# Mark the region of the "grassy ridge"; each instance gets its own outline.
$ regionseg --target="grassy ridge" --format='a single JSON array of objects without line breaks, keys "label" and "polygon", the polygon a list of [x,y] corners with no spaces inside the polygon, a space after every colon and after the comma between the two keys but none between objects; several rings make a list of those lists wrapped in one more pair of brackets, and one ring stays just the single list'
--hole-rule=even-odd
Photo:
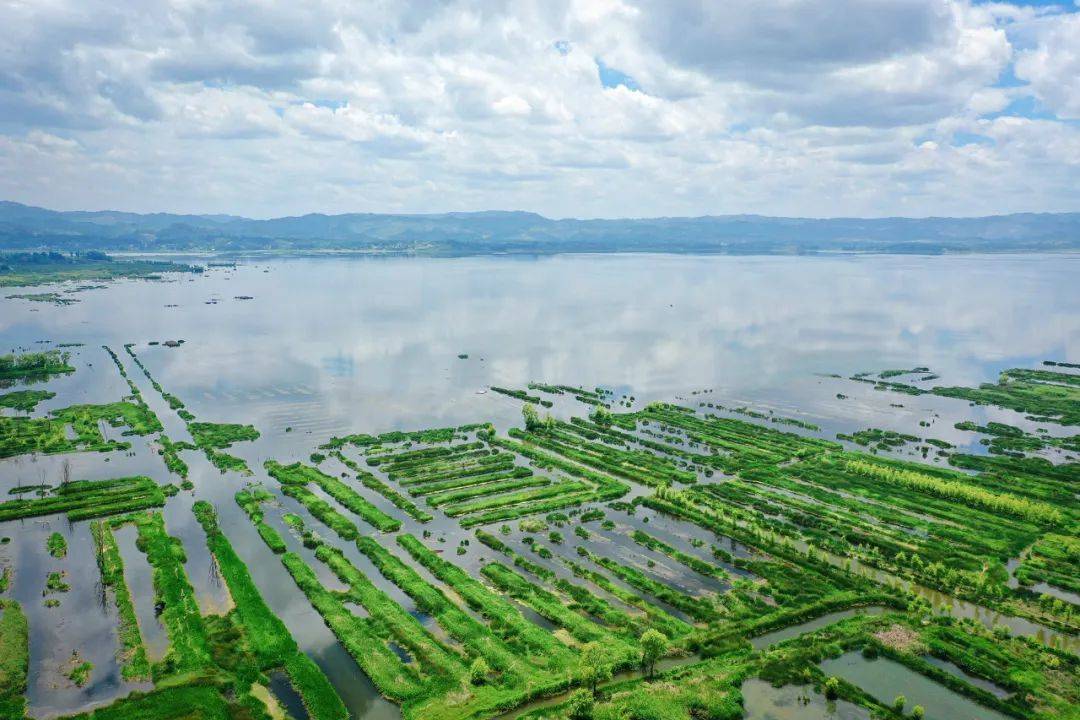
[{"label": "grassy ridge", "polygon": [[73,521],[164,505],[164,493],[154,481],[144,475],[103,481],[80,481],[56,488],[50,496],[40,498],[18,499],[0,503],[0,521],[4,521],[66,512]]},{"label": "grassy ridge", "polygon": [[477,423],[454,427],[436,428],[409,432],[393,431],[374,436],[366,434],[355,434],[342,437],[334,437],[320,448],[325,449],[338,449],[347,444],[370,448],[384,444],[404,442],[413,442],[431,444],[447,443],[457,439],[465,439],[465,434],[483,429],[488,429],[492,426],[487,423]]},{"label": "grassy ridge", "polygon": [[170,645],[165,657],[153,667],[155,679],[176,673],[202,670],[211,665],[211,648],[192,587],[184,571],[185,553],[179,540],[167,534],[162,516],[156,512],[131,515],[114,522],[114,526],[128,520],[134,523],[138,532],[137,547],[144,553],[153,569],[153,583],[155,591],[155,605],[162,607],[160,618],[168,633]]},{"label": "grassy ridge", "polygon": [[0,717],[16,719],[24,716],[26,709],[24,694],[26,690],[29,658],[29,631],[26,617],[20,605],[16,601],[0,599]]},{"label": "grassy ridge", "polygon": [[250,470],[242,459],[220,451],[232,446],[235,442],[254,441],[260,437],[260,433],[251,425],[227,423],[193,422],[186,423],[196,447],[203,450],[208,459],[221,471],[233,470],[250,475]]},{"label": "grassy ridge", "polygon": [[122,668],[122,675],[127,680],[138,680],[150,678],[151,668],[148,660],[138,624],[134,603],[124,576],[123,560],[110,526],[105,521],[95,521],[90,527],[95,544],[97,561],[103,585],[112,589],[119,619],[118,633],[121,646],[119,658]]},{"label": "grassy ridge", "polygon": [[72,716],[67,720],[236,720],[247,716],[250,710],[229,704],[218,687],[196,684],[177,687],[166,687],[147,694],[136,693],[109,706],[86,713]]},{"label": "grassy ridge", "polygon": [[456,459],[452,462],[439,462],[408,473],[392,473],[388,476],[404,487],[419,485],[435,484],[441,481],[451,480],[511,470],[515,467],[513,454],[499,452],[480,452],[474,456],[463,459]]},{"label": "grassy ridge", "polygon": [[701,598],[696,598],[674,590],[654,580],[635,568],[623,565],[608,558],[591,554],[587,557],[617,577],[638,590],[654,597],[684,612],[699,621],[706,622],[718,619],[720,615],[711,601]]},{"label": "grassy ridge", "polygon": [[37,390],[21,390],[0,394],[0,408],[7,408],[28,413],[32,411],[41,402],[55,397],[55,393],[49,391]]},{"label": "grassy ridge", "polygon": [[0,356],[0,380],[23,380],[43,378],[58,374],[66,374],[75,372],[75,368],[69,363],[70,353],[55,349],[47,351],[17,354],[9,354]]},{"label": "grassy ridge", "polygon": [[406,534],[398,536],[397,542],[416,560],[461,596],[468,605],[490,621],[493,629],[503,639],[528,649],[530,653],[539,653],[564,664],[570,660],[570,651],[551,636],[524,618],[518,610],[498,595],[489,590],[459,567],[439,557],[412,535]]},{"label": "grassy ridge", "polygon": [[429,614],[473,655],[484,658],[495,671],[519,675],[523,672],[523,664],[508,645],[494,636],[488,628],[457,607],[438,589],[424,581],[419,574],[370,537],[357,538],[357,546],[387,578],[410,596],[421,611]]},{"label": "grassy ridge", "polygon": [[[359,618],[345,606],[343,595],[326,590],[315,573],[297,553],[285,552],[280,558],[296,584],[323,618],[329,628],[383,695],[398,702],[424,696],[424,685],[412,667],[403,663],[386,643],[386,627],[371,618]],[[261,523],[262,513],[260,503],[274,497],[264,490],[237,492],[237,501],[255,523]],[[355,527],[343,517],[339,516],[352,530],[352,540],[355,536]],[[322,556],[329,558],[325,549]],[[319,542],[319,549],[326,547]]]},{"label": "grassy ridge", "polygon": [[515,466],[511,460],[497,470],[492,472],[489,467],[480,467],[478,474],[467,471],[460,475],[449,477],[441,474],[437,480],[412,485],[408,493],[414,497],[420,497],[449,490],[465,488],[508,479],[529,477],[533,475],[533,471],[528,468]]},{"label": "grassy ridge", "polygon": [[418,507],[407,498],[399,493],[370,473],[363,470],[354,462],[345,456],[339,451],[333,451],[333,455],[348,468],[357,474],[357,478],[367,487],[379,493],[397,507],[418,521],[425,523],[432,519],[431,515]]},{"label": "grassy ridge", "polygon": [[[104,452],[130,449],[131,443],[125,441],[107,440],[102,433],[98,423],[104,422],[115,428],[126,427],[125,435],[145,435],[162,430],[157,417],[144,405],[123,401],[101,405],[78,405],[51,411],[47,417],[38,418],[0,415],[0,458],[35,452],[49,454],[88,451]],[[74,438],[68,436],[68,427],[74,433]]]},{"label": "grassy ridge", "polygon": [[506,566],[496,562],[485,565],[481,572],[498,588],[536,610],[540,615],[566,629],[579,643],[600,642],[610,654],[615,665],[623,665],[636,659],[638,651],[634,646],[602,626],[586,618],[570,608],[564,599],[530,582]]},{"label": "grassy ridge", "polygon": [[[380,531],[393,532],[400,528],[400,521],[388,515],[365,499],[354,490],[339,480],[321,472],[317,469],[298,462],[286,466],[269,459],[264,465],[270,475],[283,484],[283,492],[292,494],[313,509],[321,504],[328,506],[319,510],[328,518],[341,515],[302,487],[313,482],[349,510]],[[336,524],[345,527],[339,521],[333,520]]]},{"label": "grassy ridge", "polygon": [[383,695],[399,702],[421,696],[424,692],[423,686],[413,669],[403,664],[396,654],[389,649],[384,638],[379,633],[379,628],[367,618],[358,618],[343,604],[339,597],[322,586],[314,572],[299,555],[289,552],[280,557],[299,588],[303,591],[338,639]]},{"label": "grassy ridge", "polygon": [[348,597],[366,608],[370,614],[369,621],[378,627],[381,634],[395,641],[414,658],[422,677],[447,686],[465,673],[460,658],[443,648],[414,616],[407,612],[390,597],[353,566],[340,550],[327,544],[321,544],[316,550],[316,557],[327,565],[343,583],[349,586]]},{"label": "grassy ridge", "polygon": [[227,537],[220,530],[213,506],[204,501],[197,501],[192,509],[205,532],[209,549],[216,559],[235,605],[237,615],[263,670],[282,666],[289,675],[293,686],[300,695],[313,720],[341,720],[348,716],[345,706],[324,674],[313,661],[300,651],[295,641],[284,624],[265,603],[244,563],[235,552]]},{"label": "grassy ridge", "polygon": [[522,478],[515,478],[464,488],[458,488],[442,492],[434,493],[426,497],[427,504],[433,507],[457,503],[479,497],[494,495],[508,491],[547,485],[551,484],[548,478],[532,476],[526,476]]}]

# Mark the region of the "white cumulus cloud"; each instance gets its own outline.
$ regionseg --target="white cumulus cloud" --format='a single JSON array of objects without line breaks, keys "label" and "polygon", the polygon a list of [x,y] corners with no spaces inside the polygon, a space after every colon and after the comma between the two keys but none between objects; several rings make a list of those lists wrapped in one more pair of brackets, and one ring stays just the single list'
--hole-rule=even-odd
[{"label": "white cumulus cloud", "polygon": [[1018,210],[1077,210],[1080,99],[1080,14],[1075,7],[1044,8],[967,0],[426,0],[389,3],[378,0],[149,0],[130,4],[86,0],[0,3],[0,197],[44,206],[239,213],[260,216],[309,212],[528,209],[554,216],[628,216],[757,212],[792,215],[983,214]]}]

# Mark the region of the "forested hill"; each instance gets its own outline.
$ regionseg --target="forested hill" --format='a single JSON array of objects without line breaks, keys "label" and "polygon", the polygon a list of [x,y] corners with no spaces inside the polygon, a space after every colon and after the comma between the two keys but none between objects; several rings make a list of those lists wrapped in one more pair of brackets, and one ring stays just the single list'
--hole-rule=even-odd
[{"label": "forested hill", "polygon": [[0,201],[0,251],[30,250],[173,251],[340,250],[431,255],[544,254],[571,252],[651,252],[753,254],[795,254],[829,252],[910,253],[1010,252],[1080,250],[1080,213],[1023,214],[970,218],[805,219],[745,215],[613,220],[554,220],[529,212],[489,212],[418,215],[368,214],[310,215],[259,220],[223,215],[139,214],[113,211],[61,212]]}]

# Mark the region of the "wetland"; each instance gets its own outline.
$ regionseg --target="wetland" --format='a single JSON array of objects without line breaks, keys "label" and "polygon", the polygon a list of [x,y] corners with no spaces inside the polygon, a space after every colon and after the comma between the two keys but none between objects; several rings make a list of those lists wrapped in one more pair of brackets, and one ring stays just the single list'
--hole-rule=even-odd
[{"label": "wetland", "polygon": [[[565,256],[538,258],[268,258],[222,263],[196,257],[136,258],[151,276],[93,275],[106,284],[79,294],[79,303],[25,302],[41,285],[15,285],[0,307],[0,718],[282,719],[649,718],[1076,718],[1080,712],[1080,502],[1079,256],[1066,255],[813,257]],[[59,294],[87,277],[74,275],[46,287]]]}]

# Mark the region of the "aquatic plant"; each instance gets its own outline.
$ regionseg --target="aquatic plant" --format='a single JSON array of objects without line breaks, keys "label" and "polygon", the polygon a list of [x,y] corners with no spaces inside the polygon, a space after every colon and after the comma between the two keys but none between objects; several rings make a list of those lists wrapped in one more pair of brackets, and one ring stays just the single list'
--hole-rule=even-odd
[{"label": "aquatic plant", "polygon": [[62,558],[66,556],[68,548],[65,538],[59,532],[53,532],[49,537],[46,543],[46,548],[50,555],[55,558]]}]

